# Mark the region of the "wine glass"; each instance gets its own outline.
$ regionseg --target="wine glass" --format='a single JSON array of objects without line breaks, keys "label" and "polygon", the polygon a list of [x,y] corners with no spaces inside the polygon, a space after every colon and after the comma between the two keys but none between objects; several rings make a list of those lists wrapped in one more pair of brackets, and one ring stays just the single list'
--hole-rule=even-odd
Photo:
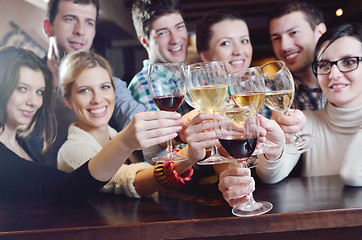
[{"label": "wine glass", "polygon": [[[223,62],[214,61],[212,62],[205,62],[195,63],[187,66],[187,89],[191,99],[189,100],[190,104],[195,106],[201,112],[208,112],[212,113],[214,109],[223,105],[226,101],[228,94],[228,78],[226,68]],[[220,155],[216,146],[212,147],[211,155],[206,159],[196,163],[200,165],[208,165],[224,163],[232,160]]]},{"label": "wine glass", "polygon": [[[262,72],[265,77],[265,105],[269,107],[272,110],[281,112],[287,115],[290,108],[293,102],[294,98],[295,90],[293,77],[289,70],[283,61],[276,61],[265,64],[261,68]],[[296,133],[294,139],[293,143],[287,144],[286,151],[291,154],[303,153],[312,147],[314,142],[314,138],[309,134],[300,134]]]},{"label": "wine glass", "polygon": [[[159,109],[165,111],[170,111],[175,112],[179,108],[183,101],[186,91],[186,82],[183,67],[185,65],[178,63],[151,63],[148,69],[148,84],[151,97]],[[153,161],[158,162],[175,162],[184,161],[188,159],[173,152],[172,139],[167,141],[167,149],[165,154],[161,156],[152,158]]]},{"label": "wine glass", "polygon": [[[223,148],[244,168],[248,167],[247,161],[254,151],[257,145],[259,136],[259,119],[257,111],[253,103],[243,107],[237,105],[225,106],[219,109],[214,110],[214,114],[213,116],[217,137]],[[264,214],[272,209],[272,204],[266,201],[256,202],[253,197],[252,193],[250,193],[251,199],[246,204],[234,207],[232,213],[237,216],[246,217]]]},{"label": "wine glass", "polygon": [[[235,103],[241,107],[254,103],[258,112],[260,113],[260,109],[264,102],[265,88],[265,84],[264,77],[259,66],[248,68],[245,72],[245,70],[234,73],[229,75],[230,81],[230,91]],[[264,143],[262,143],[257,146],[257,148],[253,154],[254,155],[262,154],[266,147]]]}]

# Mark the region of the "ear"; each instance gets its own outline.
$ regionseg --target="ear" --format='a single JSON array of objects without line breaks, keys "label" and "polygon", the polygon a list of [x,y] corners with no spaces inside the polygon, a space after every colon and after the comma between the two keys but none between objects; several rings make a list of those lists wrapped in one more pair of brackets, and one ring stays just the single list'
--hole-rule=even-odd
[{"label": "ear", "polygon": [[137,35],[138,39],[144,48],[147,48],[145,49],[149,48],[149,44],[147,40],[143,37],[141,35]]},{"label": "ear", "polygon": [[200,52],[199,54],[201,59],[203,62],[212,61],[208,56],[209,55],[205,52]]},{"label": "ear", "polygon": [[64,101],[66,106],[71,110],[75,109],[73,107],[73,106],[68,98],[65,98]]},{"label": "ear", "polygon": [[327,28],[325,24],[323,23],[321,23],[317,25],[314,31],[315,35],[317,39],[315,40],[318,40],[327,30]]},{"label": "ear", "polygon": [[43,22],[43,30],[44,32],[49,38],[53,36],[51,24],[49,20],[50,19],[45,19]]}]

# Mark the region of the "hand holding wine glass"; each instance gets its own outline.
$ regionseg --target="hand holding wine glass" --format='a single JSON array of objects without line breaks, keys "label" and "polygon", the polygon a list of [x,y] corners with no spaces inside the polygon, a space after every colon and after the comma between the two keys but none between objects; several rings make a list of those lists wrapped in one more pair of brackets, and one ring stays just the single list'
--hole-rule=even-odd
[{"label": "hand holding wine glass", "polygon": [[[254,104],[253,104],[242,107],[236,105],[228,106],[214,110],[214,121],[216,134],[218,139],[225,150],[244,168],[248,168],[247,161],[254,151],[258,142],[259,132],[259,117]],[[272,204],[268,202],[256,202],[250,193],[251,198],[249,202],[244,205],[234,207],[232,211],[234,215],[245,217],[259,215],[267,212],[272,208]]]},{"label": "hand holding wine glass", "polygon": [[[293,77],[289,70],[283,61],[275,61],[266,64],[261,67],[261,69],[265,77],[265,104],[272,110],[281,112],[287,115],[288,111],[292,104],[294,99],[294,82]],[[294,154],[305,152],[313,146],[314,138],[310,134],[306,134],[302,135],[297,133],[294,138],[294,142],[287,145],[286,151],[289,153]]]},{"label": "hand holding wine glass", "polygon": [[[159,109],[164,111],[168,111],[175,112],[179,108],[183,101],[186,91],[186,82],[183,68],[183,64],[175,63],[154,63],[150,65],[148,71],[148,83],[150,94],[153,100]],[[167,142],[167,150],[165,154],[159,157],[152,158],[153,161],[160,162],[171,162],[184,161],[188,159],[178,155],[173,152],[172,139]]]}]

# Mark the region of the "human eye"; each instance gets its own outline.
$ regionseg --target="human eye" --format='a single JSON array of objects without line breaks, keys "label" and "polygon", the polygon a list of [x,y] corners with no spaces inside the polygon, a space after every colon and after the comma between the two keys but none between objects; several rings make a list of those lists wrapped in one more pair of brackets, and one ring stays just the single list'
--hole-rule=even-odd
[{"label": "human eye", "polygon": [[65,22],[71,22],[75,21],[75,17],[73,16],[66,16],[64,19]]},{"label": "human eye", "polygon": [[331,67],[331,66],[330,62],[324,61],[319,61],[317,67],[318,67],[318,71],[323,72],[321,73],[325,72],[328,72]]},{"label": "human eye", "polygon": [[37,90],[36,93],[37,95],[42,96],[43,96],[44,92],[44,90]]},{"label": "human eye", "polygon": [[95,26],[95,22],[93,20],[89,20],[88,22],[87,20],[87,25],[91,27],[94,27]]},{"label": "human eye", "polygon": [[227,46],[231,45],[230,41],[224,41],[220,43],[220,46]]},{"label": "human eye", "polygon": [[179,30],[183,30],[185,28],[185,24],[179,24],[179,26],[178,24],[176,28]]},{"label": "human eye", "polygon": [[280,40],[280,36],[272,36],[271,39],[272,43],[273,42]]},{"label": "human eye", "polygon": [[354,67],[357,62],[357,59],[352,57],[348,57],[350,58],[346,58],[339,60],[339,61],[341,65],[342,66],[346,68]]},{"label": "human eye", "polygon": [[22,86],[18,86],[17,88],[17,92],[18,91],[22,93],[26,92],[27,88],[26,90],[26,87]]},{"label": "human eye", "polygon": [[112,88],[111,84],[104,84],[104,86],[103,84],[101,88],[107,90]]},{"label": "human eye", "polygon": [[249,44],[250,40],[248,39],[242,39],[241,42],[243,44]]},{"label": "human eye", "polygon": [[85,94],[91,91],[87,88],[82,88],[80,89],[79,89],[78,93],[83,94]]},{"label": "human eye", "polygon": [[164,30],[157,32],[157,37],[164,37],[168,35],[168,30]]}]

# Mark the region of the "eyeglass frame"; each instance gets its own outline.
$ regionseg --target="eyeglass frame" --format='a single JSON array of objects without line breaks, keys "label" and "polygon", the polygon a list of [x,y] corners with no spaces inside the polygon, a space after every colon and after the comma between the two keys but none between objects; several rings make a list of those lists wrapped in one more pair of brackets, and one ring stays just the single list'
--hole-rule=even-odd
[{"label": "eyeglass frame", "polygon": [[[336,61],[319,61],[313,62],[312,67],[313,71],[315,75],[326,75],[330,74],[331,70],[334,64],[341,73],[345,73],[353,71],[357,69],[359,65],[359,62],[362,61],[362,57],[352,56],[354,57],[348,57],[342,58]],[[357,63],[356,68],[349,70],[345,71],[340,69],[337,63],[342,60],[348,59],[351,58],[357,59]],[[329,71],[326,73],[318,73],[317,70],[317,63],[321,63],[320,62],[330,63],[331,65]]]}]

